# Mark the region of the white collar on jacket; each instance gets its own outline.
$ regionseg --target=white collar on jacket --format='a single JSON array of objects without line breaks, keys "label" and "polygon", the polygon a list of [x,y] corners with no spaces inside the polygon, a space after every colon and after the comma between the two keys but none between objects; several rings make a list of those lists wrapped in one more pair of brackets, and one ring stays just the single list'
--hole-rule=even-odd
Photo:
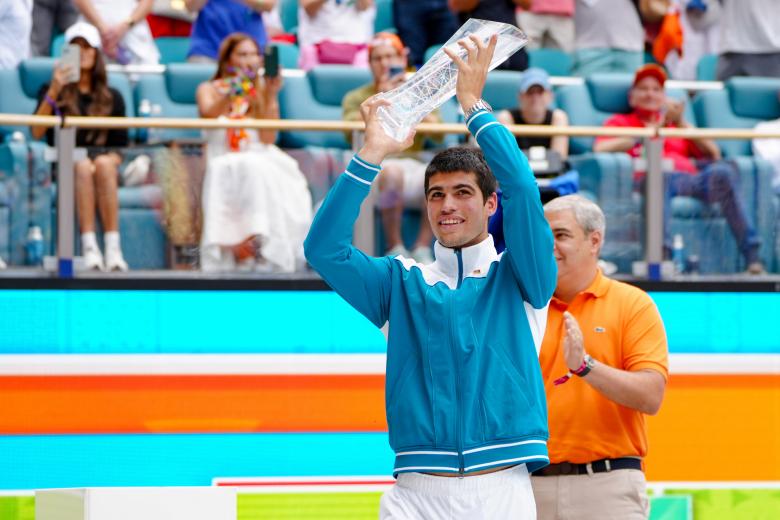
[{"label": "white collar on jacket", "polygon": [[[457,288],[459,271],[457,254],[455,249],[446,247],[436,241],[434,246],[435,262],[426,265],[418,263],[412,259],[399,256],[395,258],[409,271],[414,265],[421,270],[425,282],[429,285],[433,285],[438,282],[443,282],[452,289]],[[463,278],[470,277],[483,277],[487,275],[491,263],[499,259],[500,255],[496,252],[492,236],[488,235],[486,239],[477,244],[460,249],[463,268]]]}]

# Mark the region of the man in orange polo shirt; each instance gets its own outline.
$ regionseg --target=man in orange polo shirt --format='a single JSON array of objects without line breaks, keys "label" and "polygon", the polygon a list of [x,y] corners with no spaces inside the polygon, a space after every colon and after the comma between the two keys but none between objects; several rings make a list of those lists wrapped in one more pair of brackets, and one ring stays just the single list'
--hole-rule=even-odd
[{"label": "man in orange polo shirt", "polygon": [[605,216],[596,204],[578,195],[555,198],[543,207],[554,236],[554,253],[558,267],[557,287],[549,308],[546,333],[540,352],[540,362],[548,403],[550,465],[533,474],[532,480],[539,519],[563,520],[614,519],[626,520],[647,518],[649,510],[641,459],[647,454],[645,415],[658,413],[668,377],[668,359],[666,335],[658,310],[649,296],[636,287],[607,278],[597,266],[605,230]]}]

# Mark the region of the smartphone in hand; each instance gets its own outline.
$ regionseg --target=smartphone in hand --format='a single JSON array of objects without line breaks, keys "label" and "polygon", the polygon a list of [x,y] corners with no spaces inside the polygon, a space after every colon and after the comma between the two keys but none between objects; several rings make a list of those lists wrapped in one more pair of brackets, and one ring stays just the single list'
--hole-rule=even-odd
[{"label": "smartphone in hand", "polygon": [[267,45],[264,52],[264,76],[271,78],[277,77],[279,74],[279,48],[275,45]]},{"label": "smartphone in hand", "polygon": [[388,72],[389,78],[393,78],[404,72],[404,68],[400,66],[390,66]]},{"label": "smartphone in hand", "polygon": [[63,48],[62,56],[60,60],[60,66],[66,66],[71,70],[66,82],[70,83],[79,82],[81,70],[80,65],[80,49],[79,45],[73,44],[69,44]]}]

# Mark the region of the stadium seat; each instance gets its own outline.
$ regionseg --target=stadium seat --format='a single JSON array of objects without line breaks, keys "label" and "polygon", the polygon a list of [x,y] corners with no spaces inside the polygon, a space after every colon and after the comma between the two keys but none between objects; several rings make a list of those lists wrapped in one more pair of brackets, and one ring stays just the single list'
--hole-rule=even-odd
[{"label": "stadium seat", "polygon": [[299,60],[299,50],[297,45],[289,43],[279,42],[272,43],[279,48],[279,63],[282,69],[297,69]]},{"label": "stadium seat", "polygon": [[[143,100],[147,100],[153,105],[159,105],[161,109],[160,117],[183,118],[198,118],[198,112],[195,95],[198,85],[212,77],[216,69],[215,64],[175,63],[170,63],[163,74],[151,74],[143,75],[139,78],[135,91],[135,101],[138,106]],[[158,138],[164,141],[180,139],[194,140],[201,139],[201,131],[197,129],[160,129]]]},{"label": "stadium seat", "polygon": [[160,63],[166,65],[172,63],[181,63],[186,61],[190,45],[190,37],[174,37],[161,37],[154,39],[160,54]]},{"label": "stadium seat", "polygon": [[279,5],[279,13],[283,28],[286,33],[294,34],[297,32],[298,20],[298,0],[280,0]]},{"label": "stadium seat", "polygon": [[696,68],[696,79],[699,81],[716,81],[716,73],[718,56],[714,54],[709,54],[701,57],[698,62]]},{"label": "stadium seat", "polygon": [[374,26],[374,32],[376,33],[385,31],[386,32],[391,32],[395,33],[396,31],[393,18],[393,0],[376,0],[376,16]]},{"label": "stadium seat", "polygon": [[[702,91],[696,97],[693,104],[700,126],[708,128],[753,128],[758,122],[780,118],[780,102],[777,97],[780,90],[780,78],[734,77],[727,81],[724,90]],[[725,157],[733,161],[738,166],[741,194],[749,209],[753,209],[752,216],[762,238],[761,256],[766,268],[775,271],[780,270],[780,244],[777,240],[778,199],[772,194],[771,181],[774,173],[771,164],[759,158],[753,157],[751,145],[748,140],[717,140]]]},{"label": "stadium seat", "polygon": [[546,48],[540,48],[538,49],[528,49],[529,61],[529,67],[536,67],[544,69],[552,76],[571,76],[572,60],[571,56],[567,53],[558,49]]}]

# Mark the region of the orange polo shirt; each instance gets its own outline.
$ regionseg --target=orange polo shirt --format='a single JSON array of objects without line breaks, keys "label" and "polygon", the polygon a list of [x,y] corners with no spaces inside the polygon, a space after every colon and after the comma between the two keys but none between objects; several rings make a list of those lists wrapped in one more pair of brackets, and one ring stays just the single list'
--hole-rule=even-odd
[{"label": "orange polo shirt", "polygon": [[563,353],[563,339],[564,335],[563,312],[567,310],[577,319],[583,334],[586,352],[599,362],[622,370],[635,371],[646,369],[656,370],[668,380],[668,353],[666,335],[660,315],[652,299],[643,291],[633,286],[605,277],[599,271],[591,285],[579,294],[568,304],[554,297],[550,303],[546,331],[540,352],[540,361],[548,403],[550,437],[548,443],[549,454],[552,463],[564,462],[585,463],[600,459],[633,456],[645,457],[647,450],[647,434],[644,414],[611,401],[576,375],[564,384],[555,387],[554,380],[568,373]]}]

